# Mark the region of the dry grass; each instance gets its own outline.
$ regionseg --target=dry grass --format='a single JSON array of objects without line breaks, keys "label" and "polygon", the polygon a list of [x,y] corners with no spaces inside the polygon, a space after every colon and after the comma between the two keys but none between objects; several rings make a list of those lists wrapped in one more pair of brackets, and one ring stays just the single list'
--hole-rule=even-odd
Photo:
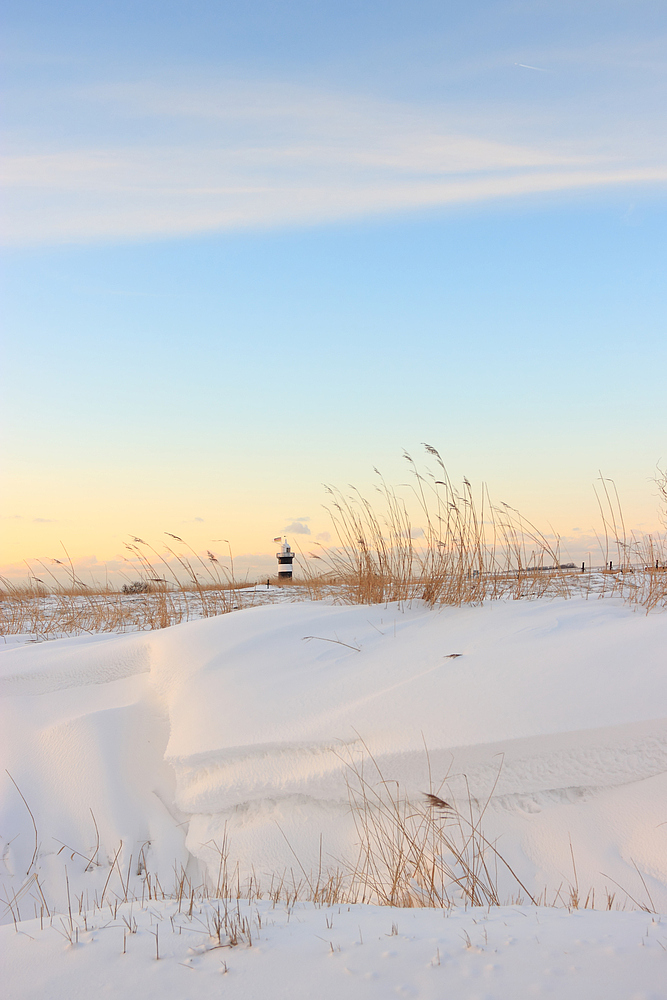
[{"label": "dry grass", "polygon": [[[412,474],[407,501],[380,477],[377,492],[380,503],[373,504],[352,487],[350,494],[328,486],[330,515],[337,543],[331,549],[308,553],[308,558],[299,560],[301,572],[312,597],[330,596],[349,603],[373,604],[422,598],[430,605],[479,603],[496,598],[515,599],[572,595],[576,593],[620,595],[649,609],[667,604],[667,543],[664,536],[627,536],[615,487],[603,478],[598,496],[602,522],[600,545],[604,566],[583,573],[571,563],[563,564],[558,539],[554,542],[508,504],[494,504],[484,486],[476,498],[468,479],[455,488],[436,449],[426,444],[426,450],[437,470],[423,475],[409,454],[404,454]],[[657,482],[667,510],[667,474]],[[414,510],[423,526],[416,540],[410,510]]]},{"label": "dry grass", "polygon": [[[28,583],[18,585],[0,578],[0,635],[31,635],[40,640],[74,634],[159,629],[190,620],[224,614],[248,604],[251,598],[242,594],[251,586],[247,580],[235,580],[233,558],[230,552],[230,570],[223,566],[212,551],[203,560],[185,541],[169,533],[172,543],[162,555],[152,545],[137,537],[125,545],[129,553],[128,567],[133,574],[121,591],[108,587],[87,584],[78,576],[71,560],[37,561],[40,575],[31,567]],[[180,551],[173,544],[174,540],[180,544]]]},{"label": "dry grass", "polygon": [[366,747],[361,762],[351,755],[341,757],[348,769],[348,795],[359,847],[355,862],[347,867],[349,891],[356,901],[403,907],[447,907],[462,903],[466,905],[502,905],[499,872],[510,889],[508,902],[523,899],[536,903],[531,894],[504,858],[483,833],[483,818],[496,785],[482,804],[477,802],[468,792],[464,806],[460,809],[452,792],[443,781],[435,792],[432,787],[419,802],[412,802],[404,795],[398,782],[386,778]]},{"label": "dry grass", "polygon": [[[230,845],[226,829],[221,842],[208,842],[210,856],[206,875],[197,881],[182,867],[173,867],[173,883],[168,885],[167,872],[150,871],[150,843],[143,844],[136,857],[121,842],[113,852],[100,843],[98,831],[95,847],[62,845],[70,872],[64,864],[67,911],[71,930],[72,913],[107,909],[115,920],[119,906],[129,902],[176,901],[179,913],[191,918],[196,907],[208,903],[206,929],[219,946],[252,942],[251,930],[237,902],[267,900],[289,907],[300,901],[323,906],[363,903],[403,908],[514,905],[557,906],[572,909],[596,908],[596,890],[581,891],[571,842],[572,877],[536,895],[531,892],[492,840],[484,833],[484,817],[495,790],[495,784],[483,799],[474,798],[463,775],[456,776],[466,791],[459,804],[447,779],[415,801],[408,800],[398,783],[384,776],[367,747],[362,756],[340,755],[348,773],[348,797],[356,832],[356,856],[324,864],[321,849],[319,869],[308,872],[294,853],[295,865],[281,873],[240,875],[238,866],[229,863]],[[6,908],[1,917],[19,922],[28,915],[55,915],[57,908],[49,897],[49,887],[39,880],[39,857],[18,891],[5,890],[0,900]],[[645,878],[635,864],[638,888],[632,892],[601,873],[611,886],[598,895],[597,908],[656,912]],[[100,870],[95,891],[89,886],[77,896],[76,881],[82,888],[81,874]]]},{"label": "dry grass", "polygon": [[[353,488],[347,494],[334,487],[327,487],[335,545],[298,558],[293,598],[327,599],[354,604],[374,604],[422,599],[432,606],[475,604],[494,599],[531,599],[548,596],[619,596],[647,610],[667,606],[667,535],[659,534],[635,536],[626,532],[621,505],[613,483],[601,477],[597,491],[601,522],[599,541],[601,567],[581,569],[562,562],[558,539],[552,541],[510,505],[493,503],[485,486],[476,494],[466,478],[459,488],[454,485],[437,450],[427,444],[426,451],[436,470],[422,474],[410,455],[405,455],[412,477],[406,498],[380,477],[374,504]],[[131,576],[123,593],[108,587],[93,587],[80,580],[67,553],[64,560],[38,561],[25,586],[0,579],[0,635],[28,634],[38,639],[84,633],[158,629],[189,620],[223,614],[254,603],[247,580],[237,581],[230,548],[227,568],[212,551],[200,556],[183,538],[166,532],[170,542],[163,552],[137,536],[126,545]],[[659,471],[656,484],[667,528],[667,472]],[[415,533],[411,510],[424,527]]]}]

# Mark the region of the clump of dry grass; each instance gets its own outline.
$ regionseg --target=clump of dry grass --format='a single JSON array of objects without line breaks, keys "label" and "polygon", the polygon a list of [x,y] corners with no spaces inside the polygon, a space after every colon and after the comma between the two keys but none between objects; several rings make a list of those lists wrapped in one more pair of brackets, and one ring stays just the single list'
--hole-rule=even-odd
[{"label": "clump of dry grass", "polygon": [[[408,495],[410,504],[377,473],[379,505],[374,505],[353,487],[349,493],[328,486],[329,511],[336,539],[334,547],[309,553],[309,559],[300,559],[300,568],[311,597],[331,596],[350,603],[372,604],[421,598],[430,605],[479,603],[495,598],[516,599],[571,595],[575,593],[618,594],[649,609],[667,603],[667,545],[661,536],[626,536],[621,507],[614,486],[602,478],[598,495],[604,532],[600,541],[605,570],[582,573],[571,563],[562,564],[558,537],[553,542],[515,509],[504,503],[494,505],[485,486],[476,496],[467,478],[460,487],[453,485],[438,450],[426,444],[427,455],[435,462],[436,471],[423,474],[409,454],[404,454],[413,476]],[[417,539],[409,509],[415,509],[422,525]],[[662,496],[667,497],[667,474],[658,483]]]},{"label": "clump of dry grass", "polygon": [[386,779],[368,748],[364,746],[364,756],[360,762],[350,754],[342,758],[348,769],[348,794],[359,846],[355,861],[347,866],[349,890],[357,901],[404,907],[447,907],[462,903],[466,905],[501,905],[499,870],[503,870],[505,884],[509,880],[511,900],[526,899],[535,904],[534,898],[505,859],[483,832],[483,818],[495,788],[495,783],[484,803],[478,803],[468,792],[464,807],[460,810],[452,791],[443,791],[444,781],[435,793],[432,788],[416,803],[404,795],[398,782]]},{"label": "clump of dry grass", "polygon": [[417,544],[407,502],[379,476],[378,492],[382,508],[381,513],[355,489],[349,494],[328,486],[331,516],[337,544],[329,550],[310,554],[318,563],[306,561],[303,565],[305,581],[320,584],[321,577],[335,580],[343,598],[351,603],[381,603],[421,597],[431,605],[477,603],[496,597],[534,597],[548,592],[569,593],[568,579],[557,550],[539,530],[506,504],[493,505],[485,487],[476,498],[467,478],[460,488],[453,485],[437,449],[427,445],[427,453],[436,461],[437,473],[422,474],[409,454],[405,455],[414,479],[409,491],[425,527]]},{"label": "clump of dry grass", "polygon": [[32,567],[26,584],[18,584],[0,578],[0,635],[28,634],[40,640],[75,634],[159,629],[193,619],[224,614],[246,605],[252,598],[242,593],[252,585],[247,580],[239,581],[235,579],[233,558],[230,551],[230,567],[223,566],[216,555],[209,551],[204,560],[180,537],[167,533],[172,541],[163,554],[144,540],[136,537],[125,545],[129,553],[128,568],[139,579],[130,580],[120,592],[108,586],[88,584],[79,577],[69,556],[64,560],[38,561],[40,576]]},{"label": "clump of dry grass", "polygon": [[[656,608],[667,606],[667,537],[657,533],[635,534],[626,531],[622,507],[615,484],[600,475],[600,486],[596,490],[602,525],[602,535],[599,540],[600,549],[604,559],[604,569],[602,573],[602,585],[597,587],[598,593],[619,596],[650,611]],[[660,473],[656,483],[658,487],[658,495],[663,502],[662,517],[667,525],[667,473]]]}]

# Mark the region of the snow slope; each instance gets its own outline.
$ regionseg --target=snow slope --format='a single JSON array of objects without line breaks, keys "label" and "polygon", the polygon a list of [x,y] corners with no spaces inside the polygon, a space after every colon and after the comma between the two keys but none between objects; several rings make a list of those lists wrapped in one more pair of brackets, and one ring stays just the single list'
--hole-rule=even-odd
[{"label": "snow slope", "polygon": [[[148,633],[73,638],[9,649],[0,656],[2,761],[34,814],[37,838],[27,808],[3,768],[1,779],[2,872],[5,894],[19,891],[36,870],[47,896],[62,908],[66,860],[73,893],[101,888],[120,842],[119,866],[135,877],[139,857],[171,887],[174,866],[215,879],[223,839],[229,847],[229,863],[266,880],[273,872],[338,864],[353,857],[357,840],[348,802],[349,763],[366,759],[365,775],[380,780],[367,758],[370,752],[384,778],[399,781],[402,793],[419,801],[431,785],[461,806],[466,797],[465,775],[473,796],[482,802],[493,792],[484,820],[484,831],[534,894],[577,882],[584,893],[594,887],[600,900],[608,889],[667,912],[667,615],[637,613],[616,600],[494,602],[481,607],[429,609],[423,606],[345,607],[308,603],[261,607]],[[24,895],[27,916],[36,904],[34,889]],[[501,888],[508,900],[516,887],[501,876]]]}]

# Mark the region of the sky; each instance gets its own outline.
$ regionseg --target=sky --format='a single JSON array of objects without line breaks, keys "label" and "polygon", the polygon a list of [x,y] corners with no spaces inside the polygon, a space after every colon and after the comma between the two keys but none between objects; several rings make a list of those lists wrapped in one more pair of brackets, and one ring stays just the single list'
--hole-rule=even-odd
[{"label": "sky", "polygon": [[667,12],[659,2],[363,2],[117,2],[11,0],[4,8],[2,447],[0,574],[20,577],[32,560],[70,557],[89,574],[123,573],[124,546],[135,534],[160,547],[167,531],[185,537],[196,550],[232,551],[250,576],[272,567],[273,537],[285,532],[304,549],[331,541],[324,483],[372,494],[377,467],[392,484],[409,482],[404,448],[428,469],[422,441],[438,447],[454,482],[465,476],[562,538],[565,551],[581,559],[591,548],[600,525],[592,483],[602,474],[617,483],[628,527],[647,532],[659,527],[655,466],[667,464],[665,295],[667,161],[665,128]]}]

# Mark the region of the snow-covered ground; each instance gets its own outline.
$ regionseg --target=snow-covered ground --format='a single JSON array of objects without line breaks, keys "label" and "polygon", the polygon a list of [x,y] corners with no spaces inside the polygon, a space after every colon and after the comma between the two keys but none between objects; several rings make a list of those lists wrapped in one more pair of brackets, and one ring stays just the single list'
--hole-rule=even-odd
[{"label": "snow-covered ground", "polygon": [[[268,605],[307,601],[315,596],[330,603],[347,604],[357,602],[355,582],[314,581],[311,587],[296,579],[279,585],[260,583],[228,589],[213,588],[197,590],[187,586],[135,593],[92,588],[88,591],[72,593],[65,588],[40,595],[35,591],[10,593],[0,588],[0,652],[15,646],[80,635],[108,632],[119,634],[158,629],[238,610]],[[499,573],[488,578],[489,598],[497,599],[575,597],[592,598],[605,596],[624,597],[630,603],[650,608],[665,605],[664,569],[658,573],[635,565],[622,572],[594,569],[585,573],[563,566],[563,573],[525,571],[520,578],[514,573]],[[424,588],[416,579],[411,585],[413,599],[421,598]]]},{"label": "snow-covered ground", "polygon": [[[667,912],[667,615],[634,609],[617,600],[573,598],[430,610],[424,606],[341,607],[318,603],[281,603],[150,632],[70,638],[6,649],[0,657],[2,770],[0,806],[4,957],[13,996],[72,996],[103,983],[111,995],[205,996],[224,989],[234,996],[371,996],[516,996],[667,997],[667,932],[652,911]],[[349,877],[378,803],[412,801],[417,815],[428,814],[424,795],[431,790],[454,807],[440,819],[459,838],[466,828],[451,817],[467,817],[483,835],[499,898],[513,907],[465,908],[460,884],[448,887],[453,908],[435,910],[284,902],[290,886],[303,892],[335,871]],[[214,891],[224,865],[226,876],[254,889],[243,915],[251,934],[234,947],[216,948],[215,906],[198,892],[193,904],[161,898],[180,884]],[[137,919],[137,934],[123,940],[123,928]],[[560,907],[537,909],[529,897]],[[576,901],[598,907],[569,912]],[[419,902],[421,886],[417,877],[411,902]],[[155,962],[155,928],[162,960]]]},{"label": "snow-covered ground", "polygon": [[116,910],[88,914],[86,921],[75,915],[70,926],[68,915],[53,922],[25,921],[17,934],[13,926],[0,928],[4,966],[3,991],[4,1000],[69,1000],[99,996],[151,1000],[198,1000],[223,997],[238,1000],[387,1000],[392,997],[431,1000],[522,1000],[528,996],[572,1000],[663,1000],[667,993],[667,921],[650,914],[507,907],[444,911],[354,905],[320,908],[307,904],[273,906],[270,902],[234,902],[228,905],[228,923],[243,925],[245,935],[232,947],[224,930],[225,906],[209,904],[193,907],[163,901],[147,904],[124,904]]}]

